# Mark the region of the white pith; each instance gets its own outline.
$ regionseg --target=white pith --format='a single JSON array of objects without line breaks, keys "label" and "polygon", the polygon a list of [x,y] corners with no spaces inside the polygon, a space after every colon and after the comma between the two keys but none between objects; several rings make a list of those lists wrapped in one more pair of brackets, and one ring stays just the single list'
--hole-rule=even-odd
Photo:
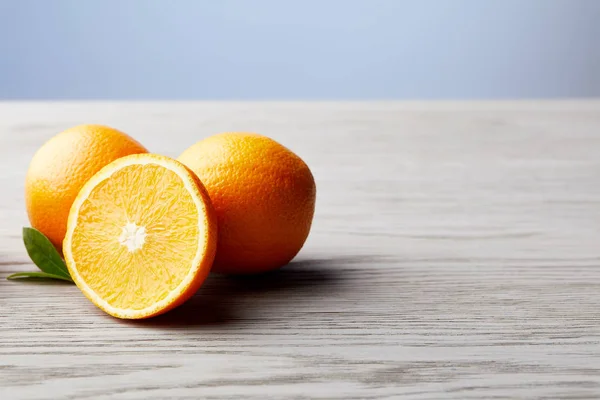
[{"label": "white pith", "polygon": [[119,236],[118,240],[121,245],[126,246],[129,252],[133,252],[142,248],[145,242],[146,236],[147,236],[145,226],[139,226],[133,222],[128,222],[122,229],[121,235]]}]

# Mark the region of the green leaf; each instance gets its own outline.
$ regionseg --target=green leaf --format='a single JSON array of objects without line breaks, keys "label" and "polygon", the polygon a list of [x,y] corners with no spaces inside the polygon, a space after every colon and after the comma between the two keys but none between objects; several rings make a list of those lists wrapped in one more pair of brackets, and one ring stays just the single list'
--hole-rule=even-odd
[{"label": "green leaf", "polygon": [[42,272],[22,272],[18,273],[14,273],[6,278],[10,280],[19,279],[50,279],[61,280],[65,281],[72,282],[71,278]]},{"label": "green leaf", "polygon": [[24,227],[23,230],[23,240],[27,251],[31,259],[39,269],[49,275],[62,277],[72,282],[72,280],[67,267],[57,250],[47,237],[42,233],[34,228]]}]

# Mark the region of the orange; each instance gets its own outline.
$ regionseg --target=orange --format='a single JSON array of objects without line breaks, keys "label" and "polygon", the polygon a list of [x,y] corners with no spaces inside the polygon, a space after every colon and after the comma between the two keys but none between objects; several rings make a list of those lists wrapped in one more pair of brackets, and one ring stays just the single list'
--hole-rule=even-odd
[{"label": "orange", "polygon": [[151,154],[142,154],[124,157],[104,167],[85,184],[75,200],[70,211],[63,248],[66,262],[74,282],[93,303],[112,316],[130,319],[146,318],[163,313],[181,304],[197,291],[209,273],[215,255],[217,238],[216,217],[207,193],[198,178],[182,164],[167,157]]},{"label": "orange", "polygon": [[223,133],[198,142],[183,152],[178,159],[196,173],[207,189],[216,211],[219,227],[218,247],[213,271],[222,273],[243,274],[264,272],[278,268],[290,262],[301,249],[309,233],[314,213],[316,190],[314,179],[308,167],[301,158],[282,145],[267,137],[250,133]]},{"label": "orange", "polygon": [[95,125],[81,125],[67,130],[53,137],[36,152],[31,162],[27,173],[25,187],[26,206],[31,225],[46,235],[59,250],[65,235],[68,215],[72,204],[82,186],[100,169],[116,159],[127,155],[148,152],[143,146],[127,135],[117,130],[105,126]]}]

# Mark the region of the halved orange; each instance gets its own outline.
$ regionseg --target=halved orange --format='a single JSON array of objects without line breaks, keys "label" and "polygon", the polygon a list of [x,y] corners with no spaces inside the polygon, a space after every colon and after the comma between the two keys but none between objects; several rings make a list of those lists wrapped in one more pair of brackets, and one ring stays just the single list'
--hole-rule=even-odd
[{"label": "halved orange", "polygon": [[216,252],[217,228],[216,217],[207,192],[197,177],[182,164],[170,158],[153,154],[140,154],[121,158],[104,167],[83,186],[71,208],[63,248],[65,259],[73,280],[86,296],[97,306],[112,316],[129,319],[145,318],[161,314],[183,303],[197,291],[209,273]]}]

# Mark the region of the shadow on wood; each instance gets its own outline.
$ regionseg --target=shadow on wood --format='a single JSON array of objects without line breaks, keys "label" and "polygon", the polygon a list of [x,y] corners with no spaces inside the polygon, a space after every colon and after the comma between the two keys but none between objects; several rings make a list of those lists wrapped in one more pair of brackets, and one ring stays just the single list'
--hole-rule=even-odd
[{"label": "shadow on wood", "polygon": [[340,258],[303,260],[294,261],[277,271],[251,276],[237,276],[211,275],[196,295],[180,307],[156,318],[138,321],[124,321],[126,323],[158,328],[181,328],[195,326],[221,325],[252,321],[259,323],[261,319],[268,319],[271,309],[295,302],[297,309],[301,307],[300,303],[306,304],[330,296],[334,296],[343,279],[343,265],[355,263],[356,259],[352,257],[338,257]]}]

